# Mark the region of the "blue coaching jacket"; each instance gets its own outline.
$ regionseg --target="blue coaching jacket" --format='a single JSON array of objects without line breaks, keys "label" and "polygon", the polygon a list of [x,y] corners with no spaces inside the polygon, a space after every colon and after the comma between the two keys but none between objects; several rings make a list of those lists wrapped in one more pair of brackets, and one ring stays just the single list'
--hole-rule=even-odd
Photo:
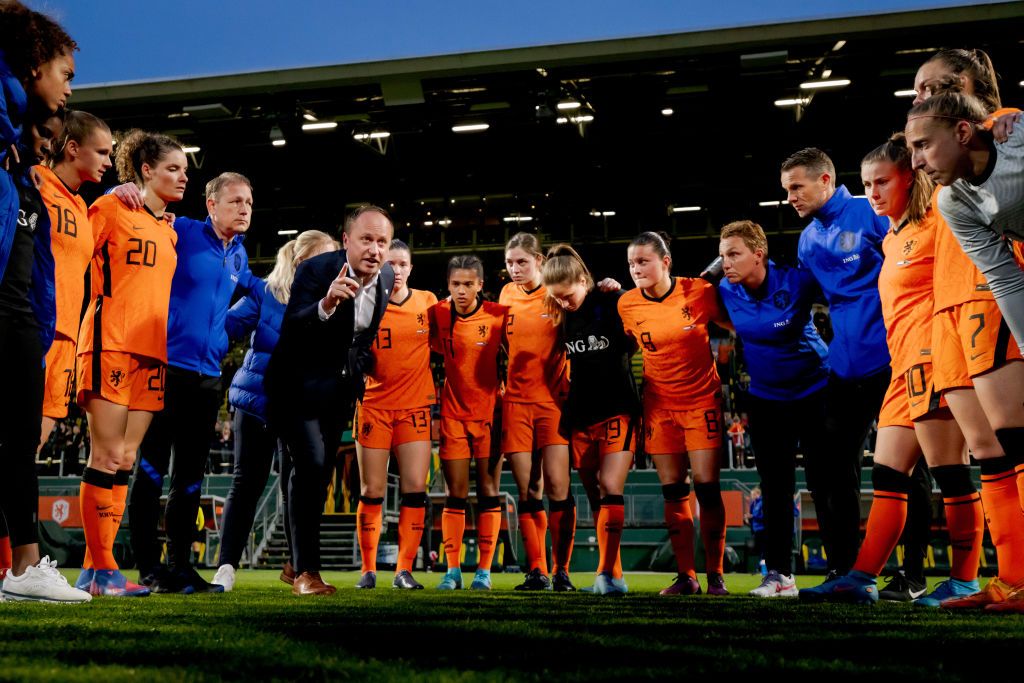
[{"label": "blue coaching jacket", "polygon": [[878,278],[883,259],[882,242],[889,229],[888,219],[876,215],[866,199],[852,197],[845,186],[840,186],[801,234],[797,251],[800,263],[814,274],[830,307],[830,315],[835,336],[829,347],[831,369],[839,378],[853,380],[868,376],[885,368],[890,361],[878,290]]},{"label": "blue coaching jacket", "polygon": [[248,296],[238,301],[227,314],[226,325],[227,333],[233,340],[251,332],[251,346],[246,354],[242,365],[234,375],[228,394],[230,404],[236,408],[257,417],[266,422],[266,392],[264,386],[264,378],[271,355],[279,339],[286,305],[278,301],[268,289],[265,281],[258,281]]},{"label": "blue coaching jacket", "polygon": [[[55,284],[55,264],[51,248],[50,223],[49,214],[30,176],[31,163],[13,169],[13,174],[0,169],[0,182],[10,182],[14,201],[13,213],[0,216],[0,280],[6,271],[20,214],[19,186],[36,195],[39,203],[43,208],[33,232],[34,246],[29,303],[39,328],[39,335],[44,359],[54,339],[56,319]],[[32,152],[20,144],[19,155],[22,159],[33,159]]]},{"label": "blue coaching jacket", "polygon": [[772,400],[793,400],[802,398],[827,385],[829,368],[828,349],[811,321],[811,305],[818,297],[820,289],[812,274],[806,270],[779,266],[768,260],[766,279],[755,292],[738,283],[733,284],[723,277],[718,290],[743,345],[745,362],[751,378],[750,393],[760,398]]},{"label": "blue coaching jacket", "polygon": [[7,64],[4,51],[0,47],[0,280],[3,276],[9,256],[19,209],[19,197],[14,175],[19,171],[13,167],[10,172],[2,171],[2,164],[8,158],[10,145],[19,144],[22,130],[20,122],[27,107],[27,96],[20,82],[11,72]]},{"label": "blue coaching jacket", "polygon": [[220,376],[221,361],[228,348],[228,337],[224,324],[235,288],[247,290],[259,282],[250,272],[242,235],[238,235],[226,246],[216,233],[209,218],[201,221],[179,216],[174,223],[178,238],[177,246],[178,264],[173,277],[169,305],[167,347],[169,365],[209,376]]}]

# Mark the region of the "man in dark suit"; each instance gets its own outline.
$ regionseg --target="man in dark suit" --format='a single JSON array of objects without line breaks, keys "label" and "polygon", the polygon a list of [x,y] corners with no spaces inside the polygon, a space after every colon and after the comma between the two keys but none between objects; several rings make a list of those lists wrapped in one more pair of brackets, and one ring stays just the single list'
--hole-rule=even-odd
[{"label": "man in dark suit", "polygon": [[296,271],[278,345],[273,352],[265,378],[269,416],[288,446],[294,464],[289,484],[289,511],[294,572],[293,594],[300,595],[328,595],[336,589],[321,580],[319,532],[321,516],[343,429],[363,388],[363,375],[372,359],[370,349],[394,285],[394,273],[385,258],[394,230],[387,212],[378,207],[363,204],[345,220],[342,251],[326,253],[303,262]]}]

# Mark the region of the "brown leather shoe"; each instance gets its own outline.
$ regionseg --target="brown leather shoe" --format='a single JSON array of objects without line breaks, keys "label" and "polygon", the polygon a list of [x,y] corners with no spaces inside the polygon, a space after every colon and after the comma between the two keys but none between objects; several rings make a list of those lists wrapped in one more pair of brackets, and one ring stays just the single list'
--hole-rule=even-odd
[{"label": "brown leather shoe", "polygon": [[284,565],[280,574],[279,577],[281,581],[289,585],[293,585],[295,581],[295,571],[289,560]]},{"label": "brown leather shoe", "polygon": [[319,572],[304,572],[295,578],[292,590],[293,595],[333,595],[336,591],[335,587],[324,582],[321,577]]}]

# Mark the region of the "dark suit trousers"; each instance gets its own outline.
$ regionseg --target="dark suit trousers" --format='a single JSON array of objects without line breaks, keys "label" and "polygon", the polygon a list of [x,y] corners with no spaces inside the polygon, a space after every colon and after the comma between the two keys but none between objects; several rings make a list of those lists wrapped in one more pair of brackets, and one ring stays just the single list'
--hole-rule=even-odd
[{"label": "dark suit trousers", "polygon": [[164,477],[170,472],[171,479],[164,520],[167,536],[168,564],[173,570],[182,571],[190,568],[192,543],[196,535],[196,522],[213,430],[223,395],[220,378],[202,375],[170,366],[167,372],[164,410],[156,413],[142,443],[128,504],[132,548],[142,576],[151,573],[160,563],[160,547],[158,532],[161,496]]},{"label": "dark suit trousers", "polygon": [[291,533],[292,563],[297,574],[320,571],[320,524],[328,487],[336,465],[341,434],[348,416],[346,413],[348,402],[332,403],[313,416],[289,415],[279,418],[279,429],[291,457],[293,465],[289,481],[287,506]]}]

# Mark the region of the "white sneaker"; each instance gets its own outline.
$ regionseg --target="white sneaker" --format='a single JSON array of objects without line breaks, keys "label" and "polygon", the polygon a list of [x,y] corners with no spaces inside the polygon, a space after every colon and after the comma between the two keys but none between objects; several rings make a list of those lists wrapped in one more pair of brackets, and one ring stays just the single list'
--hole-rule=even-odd
[{"label": "white sneaker", "polygon": [[35,601],[59,603],[77,603],[88,602],[92,599],[89,593],[72,587],[67,580],[56,568],[57,563],[46,556],[36,566],[29,566],[21,576],[15,576],[10,570],[3,582],[2,591],[4,599],[14,601]]},{"label": "white sneaker", "polygon": [[231,564],[222,564],[218,569],[211,583],[223,586],[225,592],[229,592],[233,590],[236,576],[236,570]]},{"label": "white sneaker", "polygon": [[798,597],[798,592],[794,577],[783,575],[775,570],[770,570],[764,578],[759,586],[749,591],[749,596],[765,598],[784,597]]}]

